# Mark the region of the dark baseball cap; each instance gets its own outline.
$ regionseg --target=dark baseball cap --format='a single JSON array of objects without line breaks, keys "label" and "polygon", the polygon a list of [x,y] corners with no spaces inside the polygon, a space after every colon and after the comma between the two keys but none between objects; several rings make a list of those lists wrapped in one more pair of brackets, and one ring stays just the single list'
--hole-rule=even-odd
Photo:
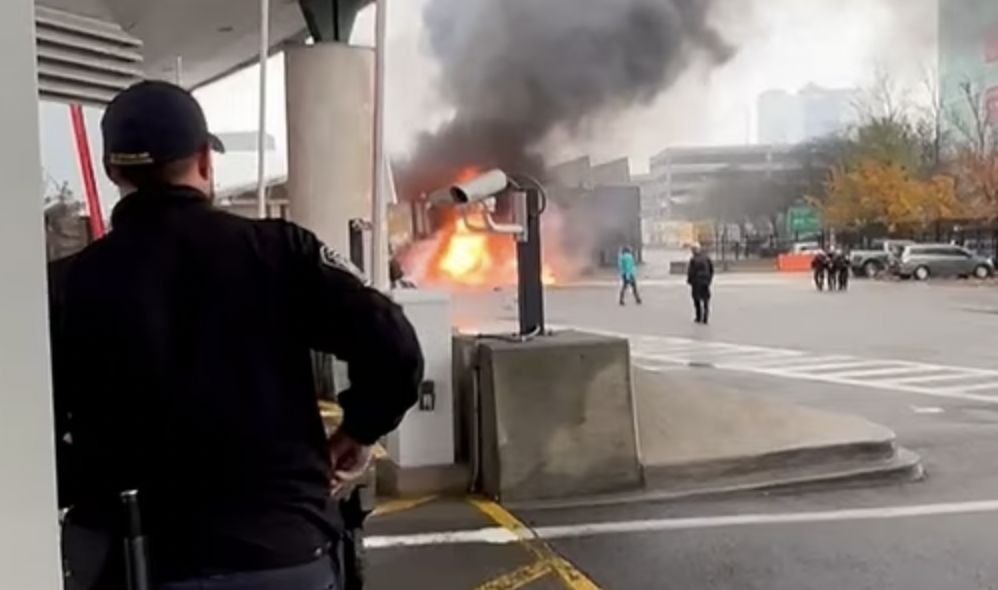
[{"label": "dark baseball cap", "polygon": [[217,152],[224,152],[224,146],[218,138],[209,132],[204,112],[192,94],[181,87],[165,81],[142,81],[128,88],[117,95],[106,108],[101,123],[105,164],[116,166],[128,166],[164,164],[192,156],[207,145]]}]

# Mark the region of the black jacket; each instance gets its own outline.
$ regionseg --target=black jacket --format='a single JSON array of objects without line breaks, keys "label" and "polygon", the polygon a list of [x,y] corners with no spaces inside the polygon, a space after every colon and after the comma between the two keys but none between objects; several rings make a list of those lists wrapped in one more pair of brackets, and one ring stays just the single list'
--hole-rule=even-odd
[{"label": "black jacket", "polygon": [[691,286],[710,286],[714,275],[714,268],[711,259],[705,254],[701,252],[693,255],[690,259],[687,266],[687,284]]},{"label": "black jacket", "polygon": [[154,563],[161,580],[216,572],[280,568],[309,560],[336,532],[336,516],[329,499],[330,460],[313,384],[310,350],[331,353],[348,363],[351,388],[340,395],[346,433],[369,445],[398,426],[406,411],[416,402],[424,363],[415,331],[396,304],[363,282],[342,257],[324,247],[312,233],[284,220],[248,220],[214,209],[201,193],[187,188],[168,187],[126,196],[113,211],[113,231],[55,269],[60,283],[53,294],[53,363],[56,416],[70,416],[75,464],[85,476],[71,488],[78,522],[104,525],[113,519],[120,490],[139,489]]}]

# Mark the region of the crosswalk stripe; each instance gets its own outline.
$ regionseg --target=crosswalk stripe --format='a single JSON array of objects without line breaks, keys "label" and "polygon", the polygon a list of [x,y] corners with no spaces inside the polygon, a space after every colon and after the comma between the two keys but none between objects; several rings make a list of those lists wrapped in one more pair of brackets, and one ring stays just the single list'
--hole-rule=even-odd
[{"label": "crosswalk stripe", "polygon": [[856,359],[851,360],[843,360],[838,362],[818,363],[796,365],[783,371],[788,372],[825,372],[846,369],[857,369],[865,367],[869,368],[883,366],[884,362],[874,361],[867,361]]},{"label": "crosswalk stripe", "polygon": [[991,389],[998,389],[998,381],[988,382],[970,385],[951,388],[947,388],[944,390],[956,393],[967,393],[977,391],[985,391]]},{"label": "crosswalk stripe", "polygon": [[942,381],[961,380],[982,379],[991,378],[998,379],[998,374],[980,373],[969,370],[962,370],[953,368],[937,367],[942,374],[932,375],[907,377],[898,379],[892,379],[891,382],[903,385],[915,385]]},{"label": "crosswalk stripe", "polygon": [[813,353],[805,351],[708,341],[632,334],[576,327],[576,329],[627,339],[631,342],[631,355],[638,366],[665,362],[680,365],[709,365],[713,367],[778,377],[822,382],[890,391],[897,391],[994,404],[998,403],[998,371],[900,360],[863,358],[854,356]]},{"label": "crosswalk stripe", "polygon": [[853,379],[858,378],[877,377],[910,372],[935,372],[940,370],[938,368],[929,366],[909,365],[905,364],[892,366],[879,369],[861,370],[852,372],[840,373],[836,373],[836,377]]}]

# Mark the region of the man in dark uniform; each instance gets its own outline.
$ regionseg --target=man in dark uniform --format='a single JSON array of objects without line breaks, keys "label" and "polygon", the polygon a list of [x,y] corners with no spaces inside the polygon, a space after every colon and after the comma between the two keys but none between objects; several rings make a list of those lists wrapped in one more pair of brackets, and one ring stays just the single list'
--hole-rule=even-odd
[{"label": "man in dark uniform", "polygon": [[695,323],[707,325],[709,323],[711,292],[711,286],[714,273],[714,268],[711,259],[701,250],[700,245],[696,244],[691,247],[692,255],[687,266],[687,282],[690,288],[695,312]]},{"label": "man in dark uniform", "polygon": [[813,275],[813,281],[817,290],[824,291],[826,280],[830,273],[830,259],[824,250],[817,250],[811,260],[811,267]]},{"label": "man in dark uniform", "polygon": [[832,256],[831,269],[830,274],[834,274],[835,278],[834,284],[836,289],[840,291],[845,291],[848,287],[850,268],[850,263],[849,258],[843,250],[836,248],[833,252]]},{"label": "man in dark uniform", "polygon": [[[424,365],[416,334],[398,306],[367,283],[346,258],[324,246],[311,232],[283,220],[245,220],[212,207],[212,149],[219,147],[196,100],[183,89],[165,82],[142,82],[123,92],[107,107],[102,122],[105,170],[124,195],[111,214],[113,231],[81,252],[61,271],[53,349],[56,414],[71,417],[74,462],[86,476],[73,486],[71,519],[79,527],[112,532],[118,524],[119,494],[130,489],[138,491],[154,587],[163,590],[285,588],[297,590],[339,590],[341,519],[331,495],[366,470],[376,441],[394,429],[417,399]],[[311,350],[332,354],[348,363],[350,388],[340,395],[343,425],[327,440],[314,393]],[[109,566],[101,583],[116,588],[120,575]]]}]

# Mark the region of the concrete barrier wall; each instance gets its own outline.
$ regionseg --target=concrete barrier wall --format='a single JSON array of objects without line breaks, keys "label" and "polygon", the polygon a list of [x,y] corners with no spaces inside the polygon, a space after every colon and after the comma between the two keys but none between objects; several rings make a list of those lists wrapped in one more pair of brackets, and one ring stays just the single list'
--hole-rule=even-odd
[{"label": "concrete barrier wall", "polygon": [[[465,372],[478,365],[477,378],[470,382],[466,375],[456,377],[462,394],[457,409],[462,416],[458,442],[459,453],[477,454],[480,458],[478,485],[484,494],[507,501],[541,500],[638,489],[642,485],[631,383],[629,348],[626,340],[576,332],[564,332],[523,342],[462,337],[455,347],[455,367],[464,362]],[[476,387],[479,403],[473,402]],[[467,354],[469,347],[478,353]]]}]

